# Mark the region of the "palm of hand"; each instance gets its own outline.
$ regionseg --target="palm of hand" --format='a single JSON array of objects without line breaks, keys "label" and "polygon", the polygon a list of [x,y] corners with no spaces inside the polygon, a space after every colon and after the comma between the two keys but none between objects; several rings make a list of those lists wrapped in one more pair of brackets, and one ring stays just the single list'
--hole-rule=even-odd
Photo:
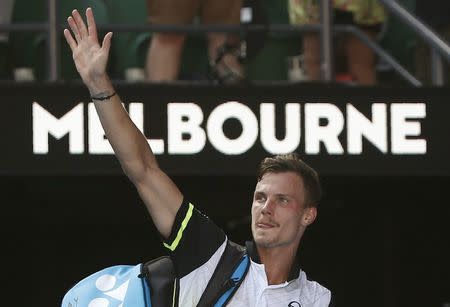
[{"label": "palm of hand", "polygon": [[82,40],[78,45],[73,51],[73,57],[75,65],[83,80],[94,79],[99,76],[105,73],[108,56],[104,51],[99,45],[98,42],[95,41],[90,37]]}]

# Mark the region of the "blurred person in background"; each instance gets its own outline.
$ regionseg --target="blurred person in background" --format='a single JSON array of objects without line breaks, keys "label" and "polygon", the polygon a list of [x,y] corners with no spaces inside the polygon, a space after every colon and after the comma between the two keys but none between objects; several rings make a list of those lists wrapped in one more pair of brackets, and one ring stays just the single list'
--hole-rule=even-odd
[{"label": "blurred person in background", "polygon": [[[209,25],[214,24],[220,24],[239,25],[242,0],[229,0],[225,1],[219,0],[147,0],[150,23],[158,25],[182,25],[192,23],[195,17],[198,16],[203,24]],[[146,76],[149,81],[172,81],[178,78],[183,47],[186,37],[185,33],[165,32],[160,33],[153,33],[147,56],[146,65]],[[219,50],[227,43],[229,47],[235,45],[237,49],[239,45],[238,38],[226,33],[207,33],[208,43],[208,53],[211,65],[216,67],[218,78],[227,83],[232,83],[243,78],[243,70],[239,62],[232,52],[228,52],[222,56],[219,63],[215,63],[219,55]]]},{"label": "blurred person in background", "polygon": [[[9,34],[5,32],[0,32],[0,78],[6,77],[7,65],[7,51],[8,49],[7,46]],[[0,0],[0,24],[7,24],[11,23],[12,16],[14,3],[14,0]]]},{"label": "blurred person in background", "polygon": [[[383,7],[379,4],[377,0],[333,0],[334,23],[339,24],[352,25],[356,26],[360,29],[370,38],[374,40],[381,29],[386,17]],[[362,85],[374,85],[377,81],[375,66],[376,62],[376,57],[372,50],[357,38],[352,35],[346,35],[342,48],[346,59],[345,72],[349,73],[352,81]],[[303,51],[305,71],[309,80],[320,80],[321,75],[320,50],[320,45],[319,34],[315,32],[303,34]],[[289,15],[291,24],[303,25],[306,24],[316,24],[320,22],[320,9],[318,0],[289,0]],[[341,69],[337,66],[343,64],[336,61],[336,72]],[[340,48],[335,48],[339,52]]]},{"label": "blurred person in background", "polygon": [[[12,16],[14,4],[14,0],[1,0],[0,3],[0,24],[7,24],[11,23]],[[0,32],[0,43],[4,43],[8,41],[8,33],[2,32]]]},{"label": "blurred person in background", "polygon": [[[450,0],[416,0],[416,14],[418,18],[429,26],[445,41],[450,44]],[[431,64],[430,47],[421,40],[419,38],[416,50],[416,74],[418,79],[427,85],[431,85]],[[450,85],[449,75],[450,67],[449,63],[444,60],[442,62],[444,66],[444,77],[447,85]]]}]

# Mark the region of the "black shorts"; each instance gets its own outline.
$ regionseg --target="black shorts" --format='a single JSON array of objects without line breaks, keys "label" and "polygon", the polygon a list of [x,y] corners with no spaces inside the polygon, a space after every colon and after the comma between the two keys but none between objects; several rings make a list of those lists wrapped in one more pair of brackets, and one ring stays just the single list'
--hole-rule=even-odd
[{"label": "black shorts", "polygon": [[354,20],[353,14],[354,13],[337,9],[333,10],[334,18],[334,24],[339,25],[353,25],[364,30],[377,33],[381,31],[382,27],[382,24],[375,24],[371,25],[361,24],[357,24]]}]

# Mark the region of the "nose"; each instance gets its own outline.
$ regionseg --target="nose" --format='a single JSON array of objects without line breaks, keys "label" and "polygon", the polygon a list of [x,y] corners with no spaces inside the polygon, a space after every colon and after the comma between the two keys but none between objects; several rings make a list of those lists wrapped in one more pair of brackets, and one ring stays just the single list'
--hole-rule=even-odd
[{"label": "nose", "polygon": [[269,198],[268,197],[262,208],[261,213],[267,215],[271,215],[273,214],[274,206],[274,202]]}]

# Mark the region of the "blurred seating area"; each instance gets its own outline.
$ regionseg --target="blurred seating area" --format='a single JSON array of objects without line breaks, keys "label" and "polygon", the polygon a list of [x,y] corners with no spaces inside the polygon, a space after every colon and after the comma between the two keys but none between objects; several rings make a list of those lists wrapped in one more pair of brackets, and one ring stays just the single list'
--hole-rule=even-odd
[{"label": "blurred seating area", "polygon": [[[40,81],[49,80],[48,63],[47,31],[12,31],[6,41],[0,41],[0,80],[35,80]],[[243,61],[245,76],[250,81],[288,81],[293,78],[289,73],[289,67],[292,67],[292,58],[301,53],[301,34],[294,32],[268,32],[264,37],[264,42],[256,42],[260,45],[257,52]],[[114,31],[113,42],[109,65],[109,71],[112,78],[117,80],[142,81],[146,78],[144,70],[149,43],[152,37],[152,33],[140,31],[135,32]],[[148,24],[148,12],[146,0],[88,0],[78,1],[63,0],[57,1],[59,24],[63,24],[73,8],[83,11],[89,6],[93,8],[96,20],[99,25],[118,24]],[[377,38],[377,42],[402,65],[411,72],[415,71],[414,53],[418,37],[405,25],[394,17],[389,16]],[[185,43],[182,56],[179,79],[197,81],[210,80],[211,75],[205,36],[198,33],[190,33]],[[46,23],[48,17],[47,0],[14,0],[11,20],[11,24],[32,23]],[[64,40],[61,28],[58,34],[59,58],[59,80],[73,80],[79,78],[72,61],[72,55]],[[288,1],[260,0],[269,24],[289,25]],[[390,66],[378,57],[376,67],[379,83],[389,85],[406,84]],[[401,4],[413,12],[415,8],[415,0],[398,0]]]}]

